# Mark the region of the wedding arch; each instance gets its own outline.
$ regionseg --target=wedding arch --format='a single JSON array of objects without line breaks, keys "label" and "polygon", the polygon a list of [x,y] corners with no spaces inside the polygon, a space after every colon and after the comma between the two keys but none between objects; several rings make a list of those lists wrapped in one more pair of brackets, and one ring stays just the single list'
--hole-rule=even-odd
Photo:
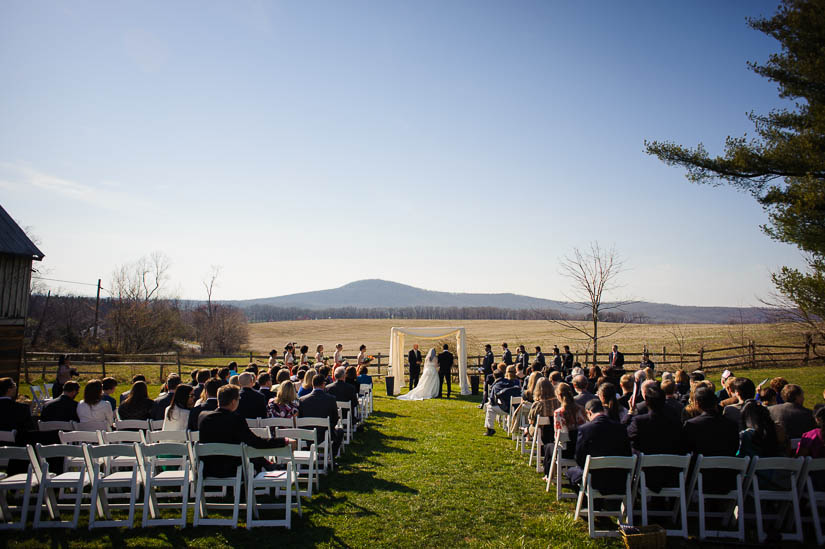
[{"label": "wedding arch", "polygon": [[423,339],[440,339],[451,336],[455,336],[459,370],[459,383],[461,395],[470,395],[470,390],[467,366],[466,332],[464,327],[435,327],[431,328],[407,327],[393,327],[391,331],[390,352],[390,372],[396,379],[393,394],[398,395],[403,384],[404,376],[405,339],[407,335]]}]

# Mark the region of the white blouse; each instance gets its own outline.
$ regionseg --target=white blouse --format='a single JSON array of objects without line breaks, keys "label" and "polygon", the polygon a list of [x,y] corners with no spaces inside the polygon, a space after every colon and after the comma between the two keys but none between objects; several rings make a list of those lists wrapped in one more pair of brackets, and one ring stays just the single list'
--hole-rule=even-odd
[{"label": "white blouse", "polygon": [[[173,404],[168,407],[164,413],[164,418],[162,430],[167,431],[186,431],[188,427],[188,423],[190,412],[190,410],[178,407]],[[174,405],[175,407],[171,415],[171,420],[169,417],[169,411]]]},{"label": "white blouse", "polygon": [[315,362],[319,363],[323,363],[324,359],[323,353],[319,352],[318,351],[315,355]]},{"label": "white blouse", "polygon": [[339,364],[343,362],[342,357],[342,351],[340,350],[336,350],[334,354],[334,363]]},{"label": "white blouse", "polygon": [[104,422],[108,425],[112,424],[114,420],[114,412],[108,402],[103,400],[94,405],[90,405],[83,400],[78,403],[77,412],[80,422],[99,421]]}]

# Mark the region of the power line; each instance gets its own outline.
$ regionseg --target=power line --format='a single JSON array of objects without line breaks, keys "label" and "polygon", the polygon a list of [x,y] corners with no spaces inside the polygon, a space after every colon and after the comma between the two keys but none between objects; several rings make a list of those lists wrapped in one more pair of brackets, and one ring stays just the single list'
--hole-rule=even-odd
[{"label": "power line", "polygon": [[64,280],[33,276],[32,278],[36,280],[42,280],[49,281],[66,283],[82,285],[97,287],[97,284],[73,281]]}]

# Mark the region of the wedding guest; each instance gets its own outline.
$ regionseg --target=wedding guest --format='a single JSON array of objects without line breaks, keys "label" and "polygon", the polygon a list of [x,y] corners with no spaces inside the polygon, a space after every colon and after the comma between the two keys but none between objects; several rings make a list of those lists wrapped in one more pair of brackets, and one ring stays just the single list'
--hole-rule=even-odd
[{"label": "wedding guest", "polygon": [[[563,345],[564,353],[561,355],[563,360],[562,368],[556,368],[561,371],[568,372],[573,368],[575,357],[570,351],[570,347],[567,345]],[[556,355],[557,348],[554,348],[554,355]],[[554,368],[556,364],[555,357],[554,360]]]},{"label": "wedding guest", "polygon": [[650,359],[649,352],[645,350],[642,357],[639,368],[644,369],[650,368],[651,370],[655,370],[655,363]]},{"label": "wedding guest", "polygon": [[333,357],[334,367],[337,367],[342,365],[344,361],[343,358],[343,345],[339,342],[336,346],[336,350]]},{"label": "wedding guest", "polygon": [[534,392],[537,384],[539,380],[543,378],[542,372],[533,372],[530,376],[526,387],[523,393],[523,400],[530,403],[534,402]]},{"label": "wedding guest", "polygon": [[174,399],[174,393],[181,384],[181,380],[179,376],[173,373],[168,376],[165,386],[166,388],[166,392],[162,393],[154,400],[150,413],[150,419],[155,420],[159,420],[163,419],[167,409],[172,403]]},{"label": "wedding guest", "polygon": [[690,382],[689,378],[687,374],[684,369],[678,369],[675,374],[676,392],[680,395],[688,395],[690,391]]},{"label": "wedding guest", "polygon": [[[326,386],[326,391],[336,397],[336,401],[344,403],[350,403],[354,417],[358,417],[358,390],[351,385],[345,382],[346,370],[344,367],[337,367],[334,372],[335,381]],[[342,417],[345,419],[348,413],[345,409]]]},{"label": "wedding guest", "polygon": [[[222,386],[219,380],[215,379],[211,379],[206,382],[203,394],[206,398],[194,405],[190,411],[188,423],[188,429],[192,431],[197,431],[199,418],[200,414],[204,412],[215,411],[218,407],[217,392]],[[194,400],[194,392],[192,395]]]},{"label": "wedding guest", "polygon": [[[0,378],[0,430],[5,431],[17,431],[16,438],[16,443],[19,444],[26,440],[28,433],[35,430],[35,425],[31,415],[31,411],[28,405],[16,401],[17,393],[17,385],[13,379],[9,377]],[[108,403],[105,408],[109,408]]]},{"label": "wedding guest", "polygon": [[[326,385],[324,376],[320,375],[315,375],[312,380],[313,388],[311,393],[300,398],[299,401],[299,417],[306,417],[327,418],[329,422],[330,439],[333,446],[331,454],[333,457],[337,455],[343,439],[343,431],[336,428],[339,418],[337,403],[335,396],[328,393],[324,390]],[[323,440],[327,431],[324,427],[316,429],[318,436],[318,440]]]},{"label": "wedding guest", "polygon": [[85,422],[96,421],[103,422],[107,425],[112,425],[114,418],[114,413],[108,403],[102,400],[102,382],[99,380],[90,380],[84,388],[84,397],[78,405],[77,410],[78,417],[80,422]]},{"label": "wedding guest", "polygon": [[270,369],[277,365],[277,351],[276,349],[272,349],[269,353],[268,365]]},{"label": "wedding guest", "polygon": [[211,369],[210,370],[210,378],[216,378],[218,375],[219,369],[217,368],[213,368]]},{"label": "wedding guest", "polygon": [[588,390],[588,379],[583,375],[579,374],[573,378],[572,382],[577,394],[575,400],[578,405],[583,407],[587,401],[598,398]]},{"label": "wedding guest", "polygon": [[360,365],[368,362],[368,359],[366,351],[367,349],[366,345],[362,344],[359,348],[359,352],[356,359],[356,364],[360,366]]},{"label": "wedding guest", "polygon": [[[691,452],[695,455],[712,456],[735,456],[739,447],[739,430],[737,425],[721,416],[718,412],[718,400],[712,388],[698,384],[695,388],[693,398],[701,414],[686,421],[683,427],[683,440],[686,451]],[[703,471],[704,483],[710,490],[721,491],[727,491],[733,489],[735,482],[735,476],[728,470]]]},{"label": "wedding guest", "polygon": [[546,365],[546,361],[545,356],[542,351],[540,346],[535,346],[535,358],[533,362],[533,366],[538,366],[538,371],[541,371]]},{"label": "wedding guest", "polygon": [[619,399],[619,404],[628,409],[630,408],[630,400],[633,396],[634,380],[633,376],[630,374],[623,374],[620,379],[620,386],[623,392]]},{"label": "wedding guest", "polygon": [[513,364],[512,355],[510,351],[506,342],[501,344],[502,350],[502,362],[507,366]]},{"label": "wedding guest", "polygon": [[328,385],[332,383],[332,380],[330,376],[331,371],[330,367],[326,366],[322,366],[319,370],[319,372],[323,378],[324,380],[325,385]]},{"label": "wedding guest", "polygon": [[221,384],[221,386],[226,385],[229,383],[228,381],[231,371],[229,367],[223,367],[218,370],[217,377]]},{"label": "wedding guest", "polygon": [[521,362],[516,362],[516,378],[521,386],[524,387],[527,379],[527,374],[523,365]]},{"label": "wedding guest", "polygon": [[361,365],[358,370],[358,374],[357,381],[359,385],[363,385],[367,384],[372,386],[373,382],[372,377],[368,373],[368,365]]},{"label": "wedding guest", "polygon": [[150,420],[152,407],[154,402],[148,395],[148,389],[145,381],[138,381],[133,384],[128,396],[118,408],[117,414],[121,420]]},{"label": "wedding guest", "polygon": [[316,365],[325,364],[326,360],[323,353],[324,349],[324,346],[319,344],[316,348],[316,352],[315,354],[314,361]]},{"label": "wedding guest", "polygon": [[61,394],[64,384],[71,379],[72,376],[77,376],[78,374],[76,370],[72,368],[69,359],[66,355],[61,354],[58,358],[58,368],[55,382],[52,387],[52,394],[53,398],[57,398]]},{"label": "wedding guest", "polygon": [[357,380],[357,374],[356,367],[352,366],[348,366],[345,370],[345,377],[344,381],[353,387],[357,394],[360,388],[359,384]]},{"label": "wedding guest", "polygon": [[[306,372],[305,371],[301,387],[297,393],[297,397],[300,398],[312,392],[313,388],[313,380],[316,375],[320,375],[311,370]],[[285,381],[290,381],[288,380],[282,380]]]},{"label": "wedding guest", "polygon": [[[677,415],[666,410],[666,398],[663,390],[655,386],[647,387],[644,398],[649,411],[645,414],[634,416],[627,428],[627,432],[633,451],[649,455],[656,454],[684,454],[684,449],[682,439],[682,424]],[[672,486],[678,483],[678,472],[672,470],[652,468],[645,472],[647,488],[657,491],[664,486]]]},{"label": "wedding guest", "polygon": [[775,377],[769,382],[769,386],[775,391],[776,395],[776,404],[783,404],[785,401],[782,392],[784,388],[788,383],[786,379],[782,377]]},{"label": "wedding guest", "polygon": [[767,407],[774,406],[777,402],[777,395],[773,388],[769,387],[762,387],[759,391],[757,396],[757,400]]},{"label": "wedding guest", "polygon": [[112,377],[107,377],[102,380],[102,387],[103,391],[102,400],[108,403],[112,408],[113,412],[116,411],[117,405],[117,401],[111,396],[117,388],[118,384],[117,380]]},{"label": "wedding guest", "polygon": [[[279,418],[294,418],[298,416],[299,410],[299,395],[297,394],[293,383],[289,381],[285,381],[278,386],[277,392],[275,397],[269,400],[267,407],[268,411],[268,417]],[[311,377],[314,375],[310,370],[306,376]]]},{"label": "wedding guest", "polygon": [[[584,466],[588,456],[596,457],[609,456],[631,456],[630,442],[625,427],[619,423],[610,420],[604,410],[600,400],[590,400],[586,406],[588,421],[579,427],[575,450],[575,459],[578,467],[568,468],[567,475],[574,486],[581,486]],[[591,481],[593,488],[607,494],[624,492],[626,480],[625,475],[618,475],[612,470],[598,470],[591,473]]]},{"label": "wedding guest", "polygon": [[649,367],[643,370],[646,380],[652,381],[656,381],[655,373],[653,369]]},{"label": "wedding guest", "polygon": [[490,436],[494,435],[495,416],[500,415],[509,415],[512,396],[521,396],[521,388],[519,382],[516,378],[516,367],[512,365],[506,367],[506,372],[504,378],[496,382],[491,389],[490,400],[486,405],[485,423],[486,431],[485,435]]},{"label": "wedding guest", "polygon": [[[528,414],[528,434],[531,438],[534,435],[537,423],[539,417],[551,418],[551,423],[542,430],[542,440],[545,444],[553,441],[553,422],[552,424],[553,413],[559,406],[559,402],[556,398],[552,383],[546,378],[540,377],[535,385],[534,392],[535,397],[534,402]],[[539,373],[535,371],[534,375]]]},{"label": "wedding guest", "polygon": [[180,384],[172,394],[173,400],[165,410],[162,418],[163,422],[162,430],[167,431],[186,431],[189,425],[189,418],[195,401],[194,400],[193,388],[191,386]]},{"label": "wedding guest", "polygon": [[197,370],[194,370],[190,371],[190,375],[191,379],[189,383],[189,385],[193,387],[197,387],[198,383],[197,382],[197,377],[199,370],[195,369]]},{"label": "wedding guest", "polygon": [[[233,385],[237,386],[238,384],[239,374],[235,374],[230,376],[229,381],[229,385]],[[199,401],[203,401],[203,395],[205,394],[205,390],[204,393],[203,392]]]},{"label": "wedding guest", "polygon": [[685,406],[680,401],[676,389],[676,384],[674,380],[666,380],[661,383],[661,388],[665,395],[665,404],[671,408],[677,415],[677,417],[681,418]]},{"label": "wedding guest", "polygon": [[588,383],[587,390],[592,393],[595,393],[598,380],[603,375],[601,368],[597,365],[592,365],[589,369],[587,377]]},{"label": "wedding guest", "polygon": [[695,394],[697,389],[706,388],[713,392],[714,388],[712,382],[706,380],[692,383],[688,401],[683,410],[682,417],[683,423],[688,420],[699,416],[702,414],[702,410],[696,400]]},{"label": "wedding guest", "polygon": [[57,398],[47,401],[41,410],[40,421],[62,421],[66,422],[75,421],[79,421],[77,410],[78,404],[75,400],[80,388],[78,383],[72,380],[67,380],[63,385],[62,392]]},{"label": "wedding guest", "polygon": [[628,413],[626,409],[618,403],[616,388],[612,383],[605,382],[598,387],[597,392],[597,396],[603,406],[606,416],[612,421],[624,423]]},{"label": "wedding guest", "polygon": [[755,398],[755,385],[750,379],[739,377],[734,382],[732,386],[733,396],[737,399],[736,403],[723,407],[723,416],[728,419],[738,424],[743,407],[746,402]]},{"label": "wedding guest", "polygon": [[253,419],[266,417],[267,411],[267,399],[259,392],[253,388],[254,374],[249,372],[245,372],[239,375],[239,404],[235,412],[245,419]]},{"label": "wedding guest", "polygon": [[[743,403],[737,418],[740,429],[739,435],[740,441],[739,448],[736,455],[740,457],[777,457],[781,455],[780,445],[776,427],[768,409],[752,399]],[[724,409],[732,408],[729,406]]]},{"label": "wedding guest", "polygon": [[[141,381],[145,382],[147,380],[143,374],[137,374],[132,377],[131,383],[133,386],[135,382]],[[130,390],[122,393],[119,397],[119,403],[121,404],[127,399],[130,394]]]},{"label": "wedding guest", "polygon": [[809,431],[815,427],[812,410],[803,407],[804,399],[804,393],[802,389],[799,385],[791,384],[787,384],[782,388],[781,398],[784,403],[769,407],[770,414],[774,422],[782,426],[788,438],[792,439],[801,437],[804,433]]},{"label": "wedding guest", "polygon": [[274,398],[275,395],[272,390],[273,383],[270,374],[265,372],[258,375],[257,381],[259,387],[258,391],[264,396],[267,402],[272,398]]},{"label": "wedding guest", "polygon": [[278,385],[284,381],[290,380],[290,372],[286,369],[279,369],[275,378],[275,384]]},{"label": "wedding guest", "polygon": [[[560,383],[555,388],[556,396],[559,402],[559,407],[553,411],[554,433],[554,439],[561,443],[575,440],[578,427],[587,421],[587,419],[584,409],[575,402],[573,390],[567,383]],[[571,447],[567,449],[572,450],[572,444]],[[571,456],[572,452],[568,452]]]},{"label": "wedding guest", "polygon": [[[820,406],[815,413],[816,428],[803,433],[795,453],[796,457],[810,457],[814,459],[821,459],[825,458],[825,406]],[[825,491],[825,472],[822,471],[810,472],[810,477],[814,485],[814,489],[818,491]]]},{"label": "wedding guest", "polygon": [[193,396],[196,401],[200,400],[205,387],[206,382],[210,379],[210,374],[209,370],[204,369],[198,371],[196,378],[197,384],[194,388]]}]

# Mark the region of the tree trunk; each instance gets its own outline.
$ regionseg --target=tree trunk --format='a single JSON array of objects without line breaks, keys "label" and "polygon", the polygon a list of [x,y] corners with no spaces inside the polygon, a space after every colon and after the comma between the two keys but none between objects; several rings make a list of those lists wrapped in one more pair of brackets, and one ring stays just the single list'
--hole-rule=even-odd
[{"label": "tree trunk", "polygon": [[598,316],[594,311],[593,318],[593,324],[594,328],[593,333],[593,350],[594,348],[593,357],[593,365],[597,365],[598,361],[597,357],[598,349]]}]

